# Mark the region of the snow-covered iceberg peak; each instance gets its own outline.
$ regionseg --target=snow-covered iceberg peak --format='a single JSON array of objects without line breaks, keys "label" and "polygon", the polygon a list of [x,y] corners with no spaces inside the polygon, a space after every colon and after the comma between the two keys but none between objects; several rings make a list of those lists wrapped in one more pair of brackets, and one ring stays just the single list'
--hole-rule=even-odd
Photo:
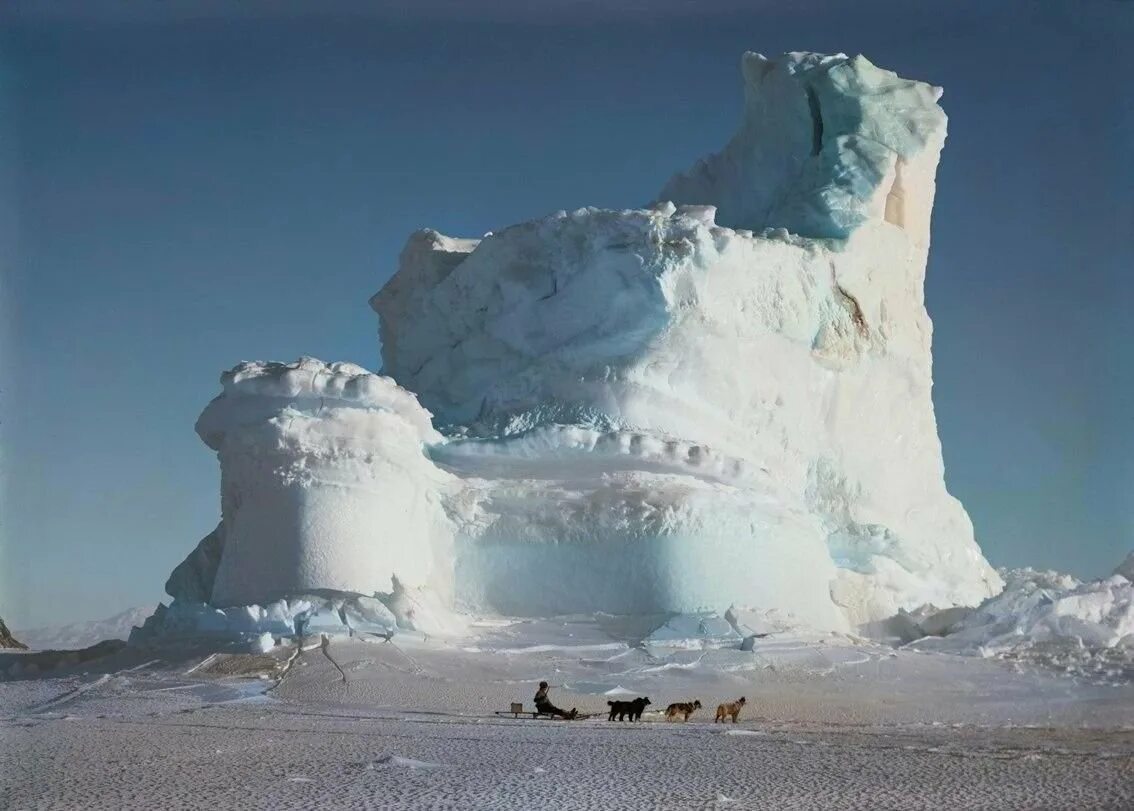
[{"label": "snow-covered iceberg peak", "polygon": [[[216,566],[208,600],[218,606],[256,604],[307,591],[332,590],[369,594],[391,589],[393,575],[414,586],[430,585],[449,592],[448,568],[437,563],[451,558],[451,533],[440,502],[448,477],[426,458],[423,445],[440,439],[415,397],[390,380],[348,363],[327,364],[309,357],[292,363],[243,363],[222,375],[223,393],[210,403],[197,422],[198,433],[219,455],[222,483],[222,525],[183,566],[194,569]],[[191,577],[184,570],[170,582],[183,590],[188,582],[209,584],[209,575]],[[204,588],[173,596],[201,600]]]},{"label": "snow-covered iceberg peak", "polygon": [[942,88],[903,78],[874,66],[865,57],[827,56],[810,53],[790,53],[774,61],[750,51],[742,59],[746,102],[741,127],[721,152],[708,156],[668,182],[658,199],[716,206],[718,224],[758,231],[765,228],[784,228],[803,237],[844,238],[863,222],[881,218],[906,228],[915,244],[927,246],[934,187],[933,176],[946,131],[946,116],[938,104]]}]

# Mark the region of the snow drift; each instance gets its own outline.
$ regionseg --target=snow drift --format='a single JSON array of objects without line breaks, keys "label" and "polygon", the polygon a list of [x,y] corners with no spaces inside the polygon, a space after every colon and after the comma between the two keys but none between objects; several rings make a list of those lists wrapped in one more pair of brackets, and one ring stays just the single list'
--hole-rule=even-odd
[{"label": "snow drift", "polygon": [[931,397],[931,328],[923,293],[936,164],[946,133],[939,88],[900,78],[860,57],[792,53],[774,61],[750,52],[742,59],[746,101],[740,129],[723,150],[673,178],[647,209],[563,211],[471,241],[424,230],[410,237],[393,278],[370,300],[380,317],[384,378],[345,363],[243,364],[222,377],[224,391],[202,414],[197,432],[220,456],[223,522],[169,579],[169,593],[187,603],[236,606],[313,593],[380,595],[394,605],[395,582],[433,617],[450,607],[524,615],[578,612],[722,612],[732,604],[779,610],[817,628],[854,628],[924,604],[976,605],[1003,585],[979,551],[965,510],[946,490]]}]

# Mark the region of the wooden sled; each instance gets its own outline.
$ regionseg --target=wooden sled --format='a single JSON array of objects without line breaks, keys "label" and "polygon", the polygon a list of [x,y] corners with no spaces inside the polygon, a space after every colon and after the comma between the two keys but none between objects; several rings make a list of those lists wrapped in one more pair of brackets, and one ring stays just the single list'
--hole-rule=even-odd
[{"label": "wooden sled", "polygon": [[502,717],[512,717],[518,719],[533,720],[537,719],[560,720],[582,720],[594,716],[594,714],[577,713],[574,719],[563,718],[560,716],[540,712],[534,709],[526,709],[522,703],[512,702],[508,711],[496,711],[495,715]]}]

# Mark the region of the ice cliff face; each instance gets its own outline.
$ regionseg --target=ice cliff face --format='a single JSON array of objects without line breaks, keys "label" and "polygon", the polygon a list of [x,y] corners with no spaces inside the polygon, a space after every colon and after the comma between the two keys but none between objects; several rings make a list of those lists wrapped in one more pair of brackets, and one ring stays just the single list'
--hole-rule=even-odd
[{"label": "ice cliff face", "polygon": [[221,528],[170,579],[174,596],[231,605],[315,589],[388,591],[394,574],[404,583],[436,589],[461,607],[517,614],[722,610],[732,603],[780,609],[821,628],[855,627],[919,605],[977,604],[1002,585],[981,554],[965,511],[946,491],[931,397],[931,325],[922,299],[936,163],[946,133],[939,89],[876,68],[863,58],[792,53],[774,61],[752,53],[744,56],[745,106],[740,130],[723,150],[671,179],[651,208],[627,211],[584,209],[516,225],[477,242],[422,231],[410,237],[395,275],[370,302],[380,316],[384,379],[343,364],[243,365],[224,377],[225,392],[202,415],[197,431],[221,456],[224,514]]}]

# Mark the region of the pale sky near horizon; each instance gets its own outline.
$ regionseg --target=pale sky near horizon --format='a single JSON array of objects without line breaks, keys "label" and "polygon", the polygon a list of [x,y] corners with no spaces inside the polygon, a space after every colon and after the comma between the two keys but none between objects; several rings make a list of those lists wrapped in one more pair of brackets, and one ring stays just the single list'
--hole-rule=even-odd
[{"label": "pale sky near horizon", "polygon": [[554,211],[582,206],[635,207],[651,199],[671,173],[726,142],[739,120],[741,52],[801,50],[860,52],[882,67],[943,86],[950,131],[939,172],[926,302],[934,323],[934,396],[950,491],[963,501],[993,565],[1051,567],[1087,577],[1107,574],[1134,545],[1134,367],[1127,353],[1134,344],[1134,113],[1125,83],[1134,72],[1134,2],[858,3],[511,2],[476,6],[441,0],[360,6],[331,3],[309,14],[293,3],[233,3],[103,4],[13,2],[0,15],[0,463],[0,616],[13,628],[100,617],[160,599],[166,575],[219,520],[219,473],[215,458],[192,431],[197,414],[217,392],[219,372],[244,359],[293,359],[304,354],[379,368],[376,319],[366,301],[389,277],[405,237],[420,226],[469,237]]}]

